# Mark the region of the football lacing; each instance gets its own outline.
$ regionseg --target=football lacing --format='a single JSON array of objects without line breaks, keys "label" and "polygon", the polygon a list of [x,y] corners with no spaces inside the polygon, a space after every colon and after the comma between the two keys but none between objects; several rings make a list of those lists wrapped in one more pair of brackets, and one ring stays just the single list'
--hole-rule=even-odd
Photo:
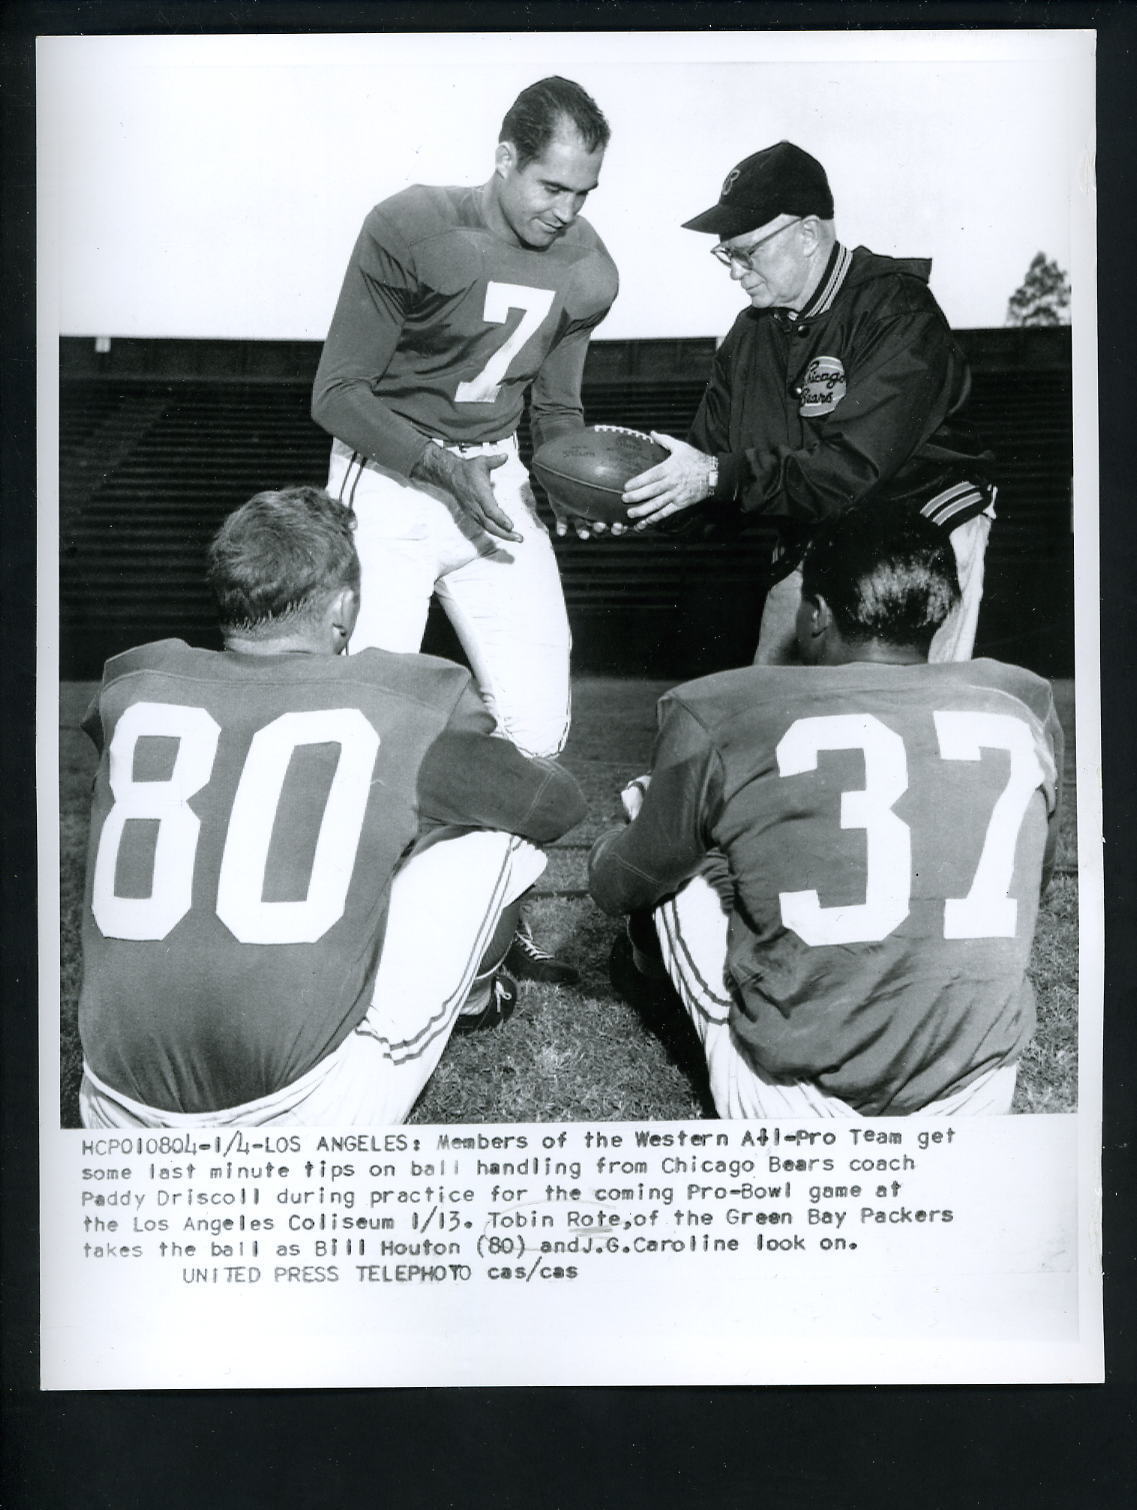
[{"label": "football lacing", "polygon": [[607,424],[597,424],[590,427],[595,431],[624,434],[650,440],[650,435],[637,429]]}]

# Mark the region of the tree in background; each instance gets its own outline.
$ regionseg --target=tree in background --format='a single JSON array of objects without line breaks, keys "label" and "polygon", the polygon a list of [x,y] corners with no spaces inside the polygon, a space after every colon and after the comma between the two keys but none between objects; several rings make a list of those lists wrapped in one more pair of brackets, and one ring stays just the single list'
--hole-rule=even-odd
[{"label": "tree in background", "polygon": [[1041,250],[1033,257],[1023,283],[1010,297],[1004,324],[1008,326],[1055,326],[1070,324],[1070,286],[1069,277],[1054,260],[1047,259]]}]

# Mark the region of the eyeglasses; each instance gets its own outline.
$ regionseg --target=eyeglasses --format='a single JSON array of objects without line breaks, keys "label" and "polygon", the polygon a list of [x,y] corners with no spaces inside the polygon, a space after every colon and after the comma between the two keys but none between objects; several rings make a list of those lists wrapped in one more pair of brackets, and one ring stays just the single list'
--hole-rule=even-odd
[{"label": "eyeglasses", "polygon": [[728,268],[736,266],[743,272],[755,269],[754,257],[764,247],[791,226],[801,221],[805,217],[795,217],[777,230],[771,233],[745,248],[733,248],[721,243],[711,248],[711,254],[723,265]]}]

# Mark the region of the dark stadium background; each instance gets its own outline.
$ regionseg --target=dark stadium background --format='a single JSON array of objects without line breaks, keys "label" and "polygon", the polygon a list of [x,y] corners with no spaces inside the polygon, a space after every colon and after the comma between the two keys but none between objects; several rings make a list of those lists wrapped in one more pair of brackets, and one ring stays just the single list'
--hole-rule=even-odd
[{"label": "dark stadium background", "polygon": [[[65,337],[60,349],[60,674],[63,679],[97,678],[106,657],[132,645],[169,636],[216,647],[212,608],[203,580],[203,547],[223,516],[259,489],[325,481],[329,439],[309,418],[308,407],[319,342],[113,338],[109,343]],[[976,650],[1057,678],[1073,674],[1073,576],[1070,330],[1059,327],[959,331],[973,370],[972,418],[995,455],[1000,492]],[[575,643],[574,668],[579,673],[684,678],[749,661],[756,639],[769,530],[758,524],[734,540],[702,544],[647,535],[619,540],[557,543]],[[702,391],[715,346],[711,339],[593,341],[583,389],[586,419],[684,435]],[[442,615],[432,615],[425,649],[462,658]]]}]

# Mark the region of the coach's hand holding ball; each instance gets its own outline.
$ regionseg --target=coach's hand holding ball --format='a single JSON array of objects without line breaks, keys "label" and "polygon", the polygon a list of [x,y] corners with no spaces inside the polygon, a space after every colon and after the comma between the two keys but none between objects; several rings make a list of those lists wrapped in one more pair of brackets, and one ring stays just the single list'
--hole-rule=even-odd
[{"label": "coach's hand holding ball", "polygon": [[532,472],[545,490],[555,515],[557,536],[563,537],[573,528],[582,540],[611,531],[614,536],[624,533],[631,524],[622,494],[632,478],[665,461],[667,452],[651,436],[626,426],[594,425],[567,432],[543,444],[532,457]]},{"label": "coach's hand holding ball", "polygon": [[621,499],[629,506],[627,512],[635,530],[642,530],[711,496],[714,490],[717,470],[714,459],[681,440],[662,433],[651,432],[650,440],[668,449],[667,460],[628,480]]}]

